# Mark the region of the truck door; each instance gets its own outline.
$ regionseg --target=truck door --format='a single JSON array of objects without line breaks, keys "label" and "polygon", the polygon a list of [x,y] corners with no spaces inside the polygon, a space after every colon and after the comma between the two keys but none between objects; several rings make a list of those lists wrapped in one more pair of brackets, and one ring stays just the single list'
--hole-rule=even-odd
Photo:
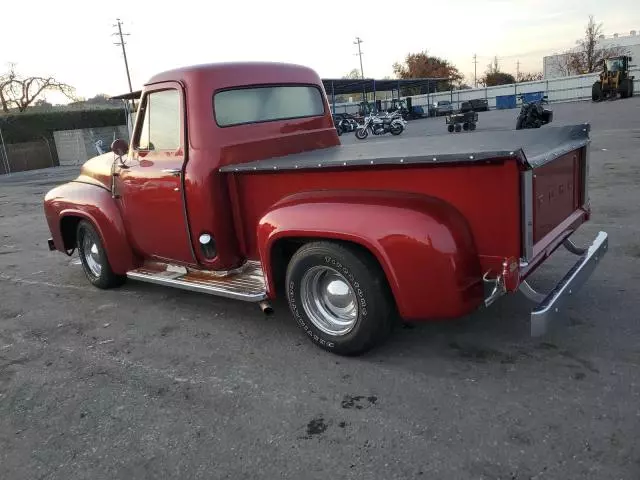
[{"label": "truck door", "polygon": [[135,250],[144,257],[189,264],[196,264],[192,251],[183,196],[182,180],[186,149],[184,93],[180,85],[173,82],[154,85],[153,90],[147,90],[141,100],[126,168],[120,170],[118,180],[121,205],[129,239]]}]

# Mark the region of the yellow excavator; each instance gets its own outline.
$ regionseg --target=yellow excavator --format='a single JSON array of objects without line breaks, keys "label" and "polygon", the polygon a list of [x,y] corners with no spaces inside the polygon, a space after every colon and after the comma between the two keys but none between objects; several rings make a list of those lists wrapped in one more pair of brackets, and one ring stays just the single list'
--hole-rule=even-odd
[{"label": "yellow excavator", "polygon": [[628,56],[619,56],[609,58],[604,60],[603,70],[600,74],[599,80],[594,83],[592,87],[592,100],[596,102],[611,98],[617,98],[618,93],[623,98],[628,98],[633,96],[634,90],[634,76],[629,75],[630,62],[632,61],[632,57]]}]

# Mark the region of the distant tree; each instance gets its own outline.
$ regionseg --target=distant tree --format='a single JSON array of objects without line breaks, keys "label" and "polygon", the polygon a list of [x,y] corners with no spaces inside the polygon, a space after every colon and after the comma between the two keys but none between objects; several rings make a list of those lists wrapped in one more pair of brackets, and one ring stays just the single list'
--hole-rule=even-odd
[{"label": "distant tree", "polygon": [[355,68],[348,73],[344,76],[341,78],[346,79],[361,79],[361,71]]},{"label": "distant tree", "polygon": [[34,102],[32,107],[33,109],[44,110],[48,110],[54,107],[53,106],[53,105],[46,100],[44,99],[39,99]]},{"label": "distant tree", "polygon": [[460,82],[463,78],[463,76],[456,67],[447,60],[436,56],[429,56],[426,51],[417,53],[407,54],[403,63],[397,62],[393,64],[393,70],[397,77],[401,79],[424,78],[444,78],[448,79],[437,83],[435,88],[439,91],[447,90],[451,89],[453,84]]},{"label": "distant tree", "polygon": [[59,91],[70,99],[74,99],[74,89],[69,85],[61,82],[52,77],[23,77],[16,73],[14,65],[11,65],[7,73],[0,75],[0,102],[3,112],[8,113],[10,108],[17,108],[20,113],[24,111],[44,93],[48,91]]},{"label": "distant tree", "polygon": [[517,80],[519,82],[527,82],[543,80],[544,76],[542,72],[527,72],[523,73],[520,73]]},{"label": "distant tree", "polygon": [[595,22],[593,15],[589,15],[589,20],[585,28],[585,34],[583,39],[579,41],[578,47],[571,49],[556,57],[554,67],[560,72],[565,75],[575,75],[592,73],[600,70],[605,59],[612,57],[623,55],[628,55],[628,49],[618,46],[605,47],[599,43],[599,38],[602,34],[603,30],[603,24]]},{"label": "distant tree", "polygon": [[484,75],[479,82],[488,87],[493,86],[509,84],[516,83],[516,80],[514,76],[510,74],[500,71],[499,63],[497,55],[493,60],[487,67],[487,69]]}]

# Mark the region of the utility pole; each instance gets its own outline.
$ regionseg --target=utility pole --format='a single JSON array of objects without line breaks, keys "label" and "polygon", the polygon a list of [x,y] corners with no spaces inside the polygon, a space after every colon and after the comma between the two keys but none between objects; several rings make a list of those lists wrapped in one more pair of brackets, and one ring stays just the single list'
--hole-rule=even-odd
[{"label": "utility pole", "polygon": [[474,71],[474,88],[477,88],[477,63],[478,63],[476,54],[473,55]]},{"label": "utility pole", "polygon": [[359,56],[361,73],[361,78],[364,79],[363,67],[362,58],[362,54],[360,44],[364,42],[359,38],[361,37],[356,37],[356,41],[352,42],[358,46],[358,53],[355,55]]},{"label": "utility pole", "polygon": [[518,82],[520,77],[520,62],[518,59],[516,66],[517,64],[516,77],[516,82]]},{"label": "utility pole", "polygon": [[[360,65],[361,73],[361,77],[364,81],[363,65],[362,60],[362,53],[360,45],[360,44],[364,42],[359,38],[361,37],[356,36],[356,41],[352,42],[358,46],[358,53],[355,55],[359,56]],[[365,87],[363,82],[363,102],[366,102],[366,92]]]},{"label": "utility pole", "polygon": [[125,44],[123,36],[127,35],[128,37],[129,33],[123,33],[121,28],[122,24],[121,20],[118,17],[117,24],[113,25],[113,26],[118,28],[118,32],[113,33],[112,35],[119,35],[120,42],[113,43],[122,47],[122,50],[125,66],[130,93],[133,93],[128,63],[126,53]]}]

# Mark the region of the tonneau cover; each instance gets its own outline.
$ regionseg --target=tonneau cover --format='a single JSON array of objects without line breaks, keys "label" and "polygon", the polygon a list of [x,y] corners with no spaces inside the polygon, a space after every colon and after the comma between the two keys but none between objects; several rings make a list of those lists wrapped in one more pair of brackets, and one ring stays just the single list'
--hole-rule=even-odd
[{"label": "tonneau cover", "polygon": [[329,168],[371,165],[467,163],[480,162],[498,158],[515,158],[528,168],[538,167],[562,155],[585,145],[589,142],[590,124],[584,124],[556,127],[547,126],[537,129],[480,131],[417,137],[391,138],[386,141],[362,141],[354,144],[344,145],[246,163],[227,165],[219,170],[223,172],[274,171],[283,170]]}]

